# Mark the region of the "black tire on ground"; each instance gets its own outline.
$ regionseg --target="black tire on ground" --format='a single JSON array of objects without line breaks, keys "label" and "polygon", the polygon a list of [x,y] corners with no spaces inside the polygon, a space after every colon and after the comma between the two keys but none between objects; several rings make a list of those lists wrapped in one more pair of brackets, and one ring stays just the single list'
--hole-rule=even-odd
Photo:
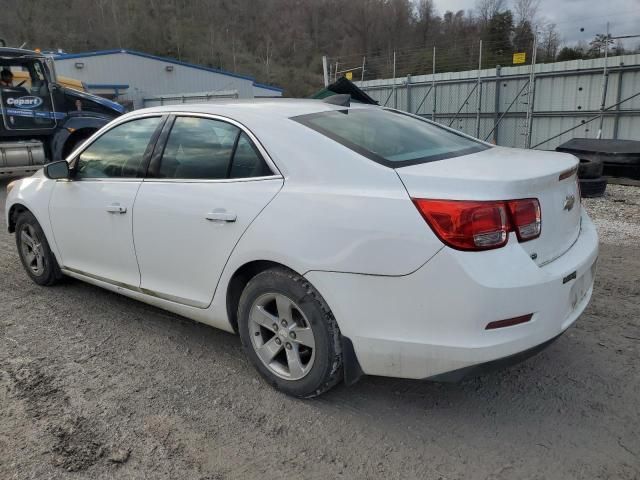
[{"label": "black tire on ground", "polygon": [[603,170],[603,164],[601,160],[581,158],[578,169],[578,178],[583,179],[596,179],[602,176]]},{"label": "black tire on ground", "polygon": [[604,195],[606,189],[607,183],[607,179],[604,177],[593,179],[579,179],[580,186],[581,196],[586,198],[597,197]]},{"label": "black tire on ground", "polygon": [[[265,380],[275,388],[295,397],[308,398],[322,394],[343,380],[343,369],[340,331],[333,315],[325,301],[316,289],[306,280],[294,272],[283,267],[275,267],[258,274],[247,284],[240,298],[238,312],[238,328],[244,349],[251,362]],[[257,336],[261,335],[262,327],[258,327],[258,331],[253,330],[255,323],[250,328],[251,314],[262,299],[272,294],[278,296],[284,296],[294,304],[308,323],[307,327],[311,328],[315,342],[313,360],[307,373],[300,379],[288,379],[279,377],[261,360],[256,351],[258,347],[254,346],[255,339],[252,340],[252,333]],[[278,342],[278,332],[274,335],[267,329],[263,330]],[[279,310],[274,316],[276,323],[281,315]],[[287,359],[287,352],[282,349]]]},{"label": "black tire on ground", "polygon": [[15,233],[17,249],[24,268],[33,281],[42,286],[51,286],[58,282],[63,276],[56,259],[51,250],[43,230],[34,216],[31,212],[25,211],[19,215],[16,224]]}]

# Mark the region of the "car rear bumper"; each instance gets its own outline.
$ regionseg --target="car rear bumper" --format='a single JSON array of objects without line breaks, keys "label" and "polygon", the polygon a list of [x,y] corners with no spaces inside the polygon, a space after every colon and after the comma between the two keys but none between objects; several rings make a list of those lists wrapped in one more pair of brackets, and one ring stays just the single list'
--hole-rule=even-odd
[{"label": "car rear bumper", "polygon": [[[365,374],[421,379],[440,375],[512,356],[533,349],[558,336],[573,324],[586,307],[592,294],[595,262],[598,254],[598,238],[594,225],[583,211],[580,235],[572,247],[559,258],[541,267],[537,266],[517,241],[511,241],[505,248],[484,252],[462,252],[444,248],[418,270],[406,276],[390,277],[329,272],[309,272],[306,276],[322,294],[334,313],[343,335],[351,340],[358,360]],[[487,323],[532,314],[528,322],[508,327],[486,330]]]}]

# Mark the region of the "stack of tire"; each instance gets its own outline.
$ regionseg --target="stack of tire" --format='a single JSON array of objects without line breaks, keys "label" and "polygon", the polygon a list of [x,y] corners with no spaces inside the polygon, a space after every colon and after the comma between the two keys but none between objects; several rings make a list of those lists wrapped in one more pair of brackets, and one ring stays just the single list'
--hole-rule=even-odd
[{"label": "stack of tire", "polygon": [[578,175],[581,192],[581,196],[586,198],[599,197],[605,194],[607,183],[607,179],[603,175],[603,162],[597,158],[597,155],[580,155],[579,160]]}]

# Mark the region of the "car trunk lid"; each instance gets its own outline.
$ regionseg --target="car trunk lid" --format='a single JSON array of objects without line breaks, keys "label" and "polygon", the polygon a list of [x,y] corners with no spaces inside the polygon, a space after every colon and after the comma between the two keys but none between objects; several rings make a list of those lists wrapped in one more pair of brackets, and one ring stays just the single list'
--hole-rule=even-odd
[{"label": "car trunk lid", "polygon": [[530,198],[536,198],[540,201],[542,226],[539,238],[520,243],[538,265],[543,265],[562,255],[571,247],[579,235],[581,214],[580,199],[576,175],[578,161],[574,156],[560,153],[495,147],[473,154],[399,168],[395,169],[412,198],[452,200],[508,200]]}]

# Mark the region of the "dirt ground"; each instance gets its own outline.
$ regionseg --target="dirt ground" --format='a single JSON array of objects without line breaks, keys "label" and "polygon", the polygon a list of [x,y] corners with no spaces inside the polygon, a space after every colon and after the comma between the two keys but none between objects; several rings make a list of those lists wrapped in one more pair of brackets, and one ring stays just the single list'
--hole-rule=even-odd
[{"label": "dirt ground", "polygon": [[[53,288],[36,287],[22,270],[12,236],[0,227],[0,479],[248,479],[312,478],[317,479],[414,479],[640,479],[640,244],[640,197],[637,188],[614,186],[607,198],[586,203],[605,230],[593,301],[574,327],[541,354],[515,367],[455,385],[368,377],[351,388],[341,386],[316,400],[301,401],[288,398],[264,384],[242,354],[239,338],[74,280]],[[0,182],[0,211],[4,210],[5,182]]]}]

